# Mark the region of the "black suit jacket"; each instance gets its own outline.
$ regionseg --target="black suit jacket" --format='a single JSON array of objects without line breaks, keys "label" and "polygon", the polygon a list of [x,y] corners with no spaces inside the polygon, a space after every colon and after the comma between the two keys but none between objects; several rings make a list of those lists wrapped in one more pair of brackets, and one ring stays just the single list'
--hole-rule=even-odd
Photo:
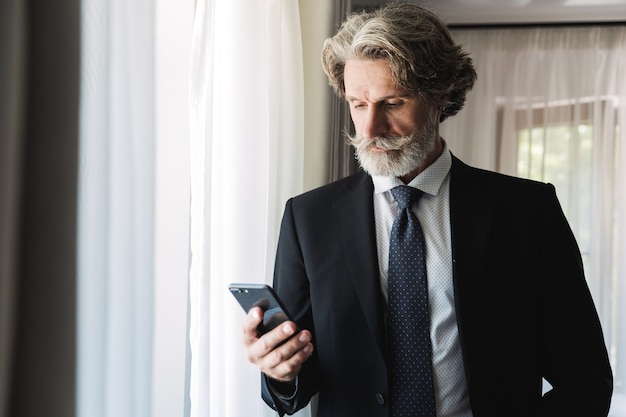
[{"label": "black suit jacket", "polygon": [[[472,410],[475,417],[602,416],[607,415],[612,389],[612,377],[599,320],[584,277],[580,253],[551,185],[514,178],[469,167],[453,157],[450,184],[450,205],[455,301],[464,365]],[[319,391],[319,417],[388,416],[387,355],[382,294],[380,288],[373,205],[373,183],[368,175],[360,173],[288,200],[283,217],[275,267],[274,286],[300,327],[313,331],[315,353],[304,365],[298,379],[297,396],[288,400],[279,400],[263,377],[263,397],[266,402],[281,413],[292,413],[305,406],[313,395]],[[552,384],[553,390],[542,397],[542,376]]]}]

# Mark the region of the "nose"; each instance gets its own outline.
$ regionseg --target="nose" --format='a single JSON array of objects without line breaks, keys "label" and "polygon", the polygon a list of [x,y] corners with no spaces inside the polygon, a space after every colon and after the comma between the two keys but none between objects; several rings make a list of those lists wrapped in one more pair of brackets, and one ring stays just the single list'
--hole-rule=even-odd
[{"label": "nose", "polygon": [[363,137],[370,138],[374,138],[380,136],[388,131],[388,126],[386,118],[384,112],[377,106],[372,105],[368,107],[362,120],[361,132],[360,132]]}]

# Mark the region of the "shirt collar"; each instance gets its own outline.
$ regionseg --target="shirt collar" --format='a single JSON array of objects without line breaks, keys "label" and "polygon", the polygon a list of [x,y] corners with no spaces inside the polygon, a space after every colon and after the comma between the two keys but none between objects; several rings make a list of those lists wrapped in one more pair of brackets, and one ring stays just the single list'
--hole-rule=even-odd
[{"label": "shirt collar", "polygon": [[[417,176],[407,185],[419,189],[425,193],[433,195],[437,195],[441,187],[451,168],[452,162],[451,154],[446,144],[443,140],[443,148],[441,156]],[[384,193],[399,185],[404,185],[402,181],[396,177],[388,176],[373,175],[372,178],[374,186],[374,190],[375,194]]]}]

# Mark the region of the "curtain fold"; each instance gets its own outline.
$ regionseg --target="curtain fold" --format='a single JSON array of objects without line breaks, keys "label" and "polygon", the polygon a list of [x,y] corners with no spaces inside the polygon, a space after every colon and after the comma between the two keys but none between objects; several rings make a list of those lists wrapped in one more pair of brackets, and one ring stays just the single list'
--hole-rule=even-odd
[{"label": "curtain fold", "polygon": [[562,205],[581,247],[588,282],[602,322],[614,372],[615,390],[611,415],[618,416],[626,412],[626,307],[622,300],[626,299],[626,235],[624,225],[626,221],[626,145],[626,27],[622,26],[454,30],[453,35],[470,53],[475,63],[479,77],[464,109],[458,115],[442,124],[441,132],[455,154],[473,165],[517,176],[526,176],[555,184]]},{"label": "curtain fold", "polygon": [[155,158],[154,75],[154,5],[146,0],[127,2],[120,0],[83,0],[82,5],[82,50],[78,219],[78,353],[77,416],[120,416],[147,417],[151,415],[153,312],[154,162]]},{"label": "curtain fold", "polygon": [[0,7],[0,37],[3,41],[0,45],[0,61],[4,63],[0,69],[0,91],[4,92],[0,98],[0,164],[0,195],[3,201],[0,205],[0,417],[9,416],[9,403],[11,392],[11,367],[14,357],[14,335],[16,324],[16,299],[18,284],[18,259],[20,207],[21,164],[24,133],[22,123],[24,117],[25,87],[24,71],[26,64],[24,49],[26,38],[26,27],[25,8],[19,0],[6,0]]},{"label": "curtain fold", "polygon": [[191,137],[191,253],[190,275],[191,417],[221,416],[244,417],[267,414],[269,410],[261,402],[258,370],[247,362],[241,343],[241,326],[244,315],[239,306],[228,292],[228,284],[232,282],[271,283],[271,279],[279,224],[285,199],[302,191],[303,141],[303,75],[298,3],[286,0],[198,0],[196,4],[190,87]]},{"label": "curtain fold", "polygon": [[63,0],[53,3],[38,0],[20,1],[11,0],[0,4],[0,92],[0,178],[0,278],[0,385],[0,415],[25,417],[45,415],[52,417],[74,415],[75,362],[75,270],[76,226],[75,215],[78,133],[79,62],[80,26],[78,0]]}]

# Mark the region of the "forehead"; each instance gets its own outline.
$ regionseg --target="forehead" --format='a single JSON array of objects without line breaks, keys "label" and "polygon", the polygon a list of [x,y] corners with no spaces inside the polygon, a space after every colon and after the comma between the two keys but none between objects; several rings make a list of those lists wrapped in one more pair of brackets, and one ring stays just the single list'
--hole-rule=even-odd
[{"label": "forehead", "polygon": [[344,80],[346,99],[365,99],[374,101],[379,98],[400,95],[407,95],[407,91],[396,84],[387,60],[381,59],[379,60],[347,60],[344,69]]}]

